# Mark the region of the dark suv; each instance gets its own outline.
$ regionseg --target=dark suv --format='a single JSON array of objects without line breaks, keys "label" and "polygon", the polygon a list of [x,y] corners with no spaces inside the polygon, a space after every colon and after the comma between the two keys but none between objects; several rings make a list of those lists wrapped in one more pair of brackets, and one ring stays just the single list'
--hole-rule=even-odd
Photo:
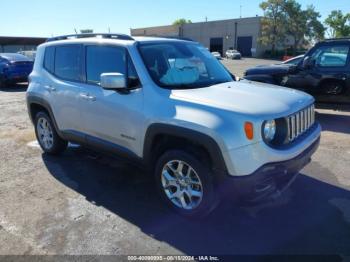
[{"label": "dark suv", "polygon": [[284,86],[302,90],[315,96],[317,102],[344,103],[350,103],[350,58],[349,54],[350,46],[350,37],[343,39],[330,39],[318,43],[306,53],[304,57],[297,65],[289,64],[272,65],[264,66],[258,66],[247,70],[245,74],[245,79]]}]

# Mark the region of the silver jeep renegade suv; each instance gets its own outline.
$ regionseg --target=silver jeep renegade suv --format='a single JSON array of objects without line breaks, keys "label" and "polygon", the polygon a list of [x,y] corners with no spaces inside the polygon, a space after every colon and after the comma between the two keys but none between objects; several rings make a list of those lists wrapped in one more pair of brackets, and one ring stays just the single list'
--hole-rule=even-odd
[{"label": "silver jeep renegade suv", "polygon": [[87,34],[52,38],[38,48],[34,68],[31,74],[27,97],[29,115],[34,124],[37,138],[43,150],[49,154],[58,154],[66,149],[68,140],[103,152],[137,161],[153,174],[161,198],[173,209],[186,216],[202,216],[211,212],[223,196],[255,203],[276,196],[291,184],[298,172],[308,163],[319,144],[321,129],[314,116],[314,100],[311,96],[299,91],[271,85],[246,81],[238,81],[201,45],[191,41],[155,38],[132,38],[126,35],[114,34]]}]

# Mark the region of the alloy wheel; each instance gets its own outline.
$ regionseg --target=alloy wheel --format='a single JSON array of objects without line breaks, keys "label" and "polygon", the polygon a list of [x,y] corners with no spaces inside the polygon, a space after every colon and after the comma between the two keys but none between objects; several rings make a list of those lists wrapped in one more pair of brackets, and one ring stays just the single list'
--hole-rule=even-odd
[{"label": "alloy wheel", "polygon": [[38,119],[37,126],[38,139],[41,144],[46,150],[50,150],[53,146],[54,141],[52,127],[51,129],[51,124],[44,118],[42,117]]},{"label": "alloy wheel", "polygon": [[171,202],[178,207],[187,210],[192,210],[199,206],[202,200],[203,196],[203,188],[202,183],[198,175],[194,169],[187,163],[183,161],[179,160],[173,160],[164,165],[162,171],[161,180],[164,192]]}]

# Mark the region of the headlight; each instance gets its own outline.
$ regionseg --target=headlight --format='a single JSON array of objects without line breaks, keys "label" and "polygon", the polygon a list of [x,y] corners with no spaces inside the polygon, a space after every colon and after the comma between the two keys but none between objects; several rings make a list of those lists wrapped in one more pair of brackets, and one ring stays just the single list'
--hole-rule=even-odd
[{"label": "headlight", "polygon": [[267,120],[269,121],[265,121],[263,125],[263,134],[264,138],[267,142],[271,142],[275,137],[276,133],[276,124],[275,120]]}]

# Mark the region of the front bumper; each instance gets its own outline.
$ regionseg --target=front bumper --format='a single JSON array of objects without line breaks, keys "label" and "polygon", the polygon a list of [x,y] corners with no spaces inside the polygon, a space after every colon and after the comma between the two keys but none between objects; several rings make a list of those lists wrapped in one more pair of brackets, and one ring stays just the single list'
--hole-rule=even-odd
[{"label": "front bumper", "polygon": [[220,195],[230,196],[234,195],[235,198],[250,203],[257,203],[270,198],[276,198],[287,188],[288,188],[295,179],[301,169],[307,165],[311,160],[311,156],[317,149],[320,142],[320,137],[315,142],[299,155],[292,159],[285,161],[265,164],[252,174],[246,176],[234,177],[227,174],[218,175],[219,179],[218,178],[217,188]]}]

